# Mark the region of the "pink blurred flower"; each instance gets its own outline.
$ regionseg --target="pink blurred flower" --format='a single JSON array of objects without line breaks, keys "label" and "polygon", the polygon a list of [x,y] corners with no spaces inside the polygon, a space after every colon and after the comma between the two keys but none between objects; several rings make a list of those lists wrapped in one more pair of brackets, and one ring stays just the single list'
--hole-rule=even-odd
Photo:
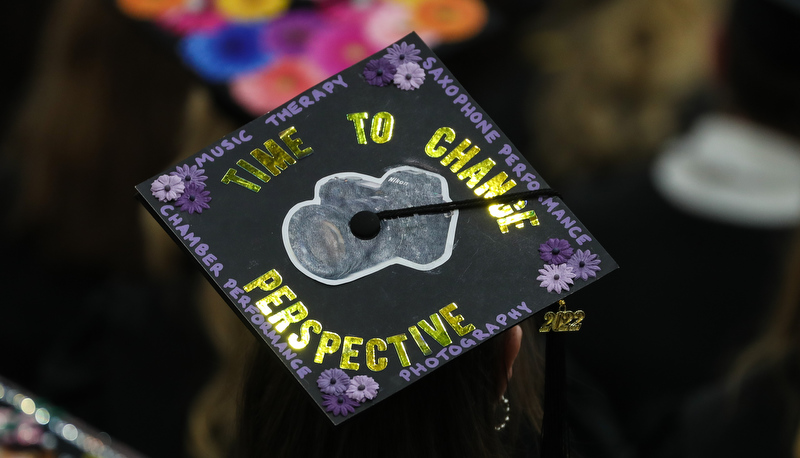
[{"label": "pink blurred flower", "polygon": [[312,58],[328,76],[339,72],[353,65],[381,49],[365,39],[360,26],[348,22],[341,23],[319,32],[314,41],[309,46],[309,53]]},{"label": "pink blurred flower", "polygon": [[392,2],[383,2],[376,7],[369,10],[364,22],[364,34],[367,39],[378,46],[383,47],[402,38],[414,30],[411,13],[410,9],[404,4]]},{"label": "pink blurred flower", "polygon": [[319,82],[325,75],[312,63],[302,58],[292,57],[282,57],[274,61],[262,70],[241,76],[233,80],[230,86],[231,95],[240,105],[253,115],[260,115],[272,110]]}]

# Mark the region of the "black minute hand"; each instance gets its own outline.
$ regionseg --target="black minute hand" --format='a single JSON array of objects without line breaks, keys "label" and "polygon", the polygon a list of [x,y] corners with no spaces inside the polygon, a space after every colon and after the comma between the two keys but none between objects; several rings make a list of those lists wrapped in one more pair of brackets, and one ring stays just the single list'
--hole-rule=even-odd
[{"label": "black minute hand", "polygon": [[380,231],[380,221],[410,216],[445,213],[461,209],[478,208],[500,203],[507,203],[530,198],[546,196],[561,196],[558,192],[549,188],[530,191],[500,195],[489,198],[478,198],[468,199],[452,202],[446,202],[398,209],[379,211],[381,212],[362,211],[354,215],[349,223],[351,231],[356,237],[366,240],[374,238]]}]

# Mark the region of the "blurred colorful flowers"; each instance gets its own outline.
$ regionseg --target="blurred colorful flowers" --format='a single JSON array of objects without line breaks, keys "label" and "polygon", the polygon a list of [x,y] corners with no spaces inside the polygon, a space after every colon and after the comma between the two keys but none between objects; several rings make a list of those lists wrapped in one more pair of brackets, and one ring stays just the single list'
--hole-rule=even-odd
[{"label": "blurred colorful flowers", "polygon": [[[488,11],[482,0],[375,0],[368,2],[356,0],[317,0],[292,7],[291,0],[116,0],[118,7],[126,14],[139,20],[151,21],[178,41],[178,52],[186,64],[207,81],[229,87],[232,98],[252,115],[260,115],[275,108],[321,80],[356,64],[414,30],[429,46],[460,41],[470,38],[482,30],[488,20]],[[387,59],[396,69],[409,62],[419,61],[419,50],[412,45],[393,45],[387,52]],[[405,90],[415,89],[425,76],[421,69],[395,84]],[[377,80],[367,77],[373,85]]]},{"label": "blurred colorful flowers", "polygon": [[184,61],[204,78],[212,82],[224,82],[237,75],[257,70],[267,64],[271,59],[271,54],[259,44],[261,31],[261,27],[250,25],[229,25],[208,33],[201,33],[190,35],[180,42],[179,49]]},{"label": "blurred colorful flowers", "polygon": [[276,107],[319,82],[324,76],[320,69],[302,57],[287,56],[276,60],[270,65],[261,70],[241,76],[230,83],[230,94],[239,102],[240,106],[250,113],[258,115],[266,113]]}]

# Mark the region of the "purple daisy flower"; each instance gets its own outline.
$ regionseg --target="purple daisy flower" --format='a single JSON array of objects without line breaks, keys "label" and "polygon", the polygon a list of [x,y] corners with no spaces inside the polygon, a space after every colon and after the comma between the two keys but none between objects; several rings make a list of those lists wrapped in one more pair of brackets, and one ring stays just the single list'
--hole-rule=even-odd
[{"label": "purple daisy flower", "polygon": [[592,254],[589,250],[585,251],[578,249],[576,253],[567,261],[567,265],[571,267],[577,278],[580,278],[586,280],[590,277],[596,277],[596,271],[601,270],[598,265],[601,261],[596,254]]},{"label": "purple daisy flower", "polygon": [[346,390],[346,394],[349,398],[362,403],[366,400],[371,400],[376,396],[380,385],[370,376],[357,375],[351,379],[350,384]]},{"label": "purple daisy flower", "polygon": [[323,370],[317,381],[317,385],[322,392],[329,395],[339,395],[344,394],[348,387],[350,382],[350,378],[343,370],[336,368]]},{"label": "purple daisy flower", "polygon": [[369,61],[366,65],[363,74],[367,81],[370,85],[383,87],[393,81],[393,78],[396,71],[396,67],[384,58]]},{"label": "purple daisy flower", "polygon": [[394,82],[401,90],[413,90],[420,87],[424,80],[425,76],[424,70],[415,62],[408,62],[397,67],[396,72],[394,75]]},{"label": "purple daisy flower", "polygon": [[168,175],[160,175],[151,185],[151,192],[159,201],[168,202],[176,199],[183,194],[185,187],[183,181],[180,177]]},{"label": "purple daisy flower", "polygon": [[413,62],[418,62],[423,59],[419,56],[420,50],[416,49],[414,44],[409,45],[403,42],[399,45],[394,43],[391,48],[387,48],[387,54],[383,56],[389,62],[395,66],[398,67],[406,63]]},{"label": "purple daisy flower", "polygon": [[545,262],[558,265],[565,263],[573,254],[573,249],[566,240],[553,238],[544,243],[539,246],[540,258]]},{"label": "purple daisy flower", "polygon": [[176,205],[180,207],[181,210],[192,214],[196,212],[201,214],[204,209],[210,208],[208,203],[211,199],[210,195],[210,191],[204,189],[204,185],[198,182],[190,182],[185,188],[184,192],[176,201]]},{"label": "purple daisy flower", "polygon": [[322,405],[326,408],[326,411],[331,412],[335,415],[342,416],[346,416],[351,413],[353,413],[358,404],[358,402],[343,395],[336,395],[326,394],[322,395],[323,401]]},{"label": "purple daisy flower", "polygon": [[177,176],[181,178],[186,186],[193,183],[198,185],[201,187],[205,187],[204,181],[208,178],[204,174],[203,176],[204,170],[195,165],[192,166],[184,165],[182,166],[177,166],[175,171],[170,173],[171,176]]},{"label": "purple daisy flower", "polygon": [[541,281],[540,286],[546,288],[548,292],[552,292],[554,289],[558,294],[563,290],[569,291],[569,284],[574,284],[573,279],[576,276],[571,267],[565,264],[555,265],[548,264],[544,266],[544,269],[539,269],[540,274],[536,279]]}]

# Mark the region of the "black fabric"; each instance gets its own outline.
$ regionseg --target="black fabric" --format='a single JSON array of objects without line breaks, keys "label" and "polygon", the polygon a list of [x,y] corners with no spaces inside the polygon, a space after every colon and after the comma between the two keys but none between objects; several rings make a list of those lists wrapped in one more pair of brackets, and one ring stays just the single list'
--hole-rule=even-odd
[{"label": "black fabric", "polygon": [[191,402],[216,367],[214,352],[204,333],[187,289],[192,281],[189,275],[168,288],[156,286],[143,278],[79,265],[58,266],[35,254],[31,243],[7,238],[2,239],[2,252],[17,261],[13,270],[4,273],[2,285],[4,293],[0,338],[0,375],[43,400],[149,457],[177,458],[185,455],[187,420]]},{"label": "black fabric", "polygon": [[620,265],[619,271],[570,298],[570,306],[587,312],[583,327],[569,341],[571,421],[577,430],[574,441],[592,457],[653,456],[678,429],[680,405],[690,394],[722,376],[736,354],[757,335],[780,282],[781,261],[791,231],[744,228],[698,218],[679,211],[661,198],[650,182],[649,164],[642,163],[580,183],[558,185],[571,208]]},{"label": "black fabric", "polygon": [[752,373],[739,383],[720,383],[707,387],[688,400],[680,415],[681,427],[669,445],[674,448],[661,456],[679,456],[689,458],[707,458],[723,456],[728,458],[747,457],[794,457],[793,449],[800,423],[800,360],[796,353],[778,363],[762,368]]}]

